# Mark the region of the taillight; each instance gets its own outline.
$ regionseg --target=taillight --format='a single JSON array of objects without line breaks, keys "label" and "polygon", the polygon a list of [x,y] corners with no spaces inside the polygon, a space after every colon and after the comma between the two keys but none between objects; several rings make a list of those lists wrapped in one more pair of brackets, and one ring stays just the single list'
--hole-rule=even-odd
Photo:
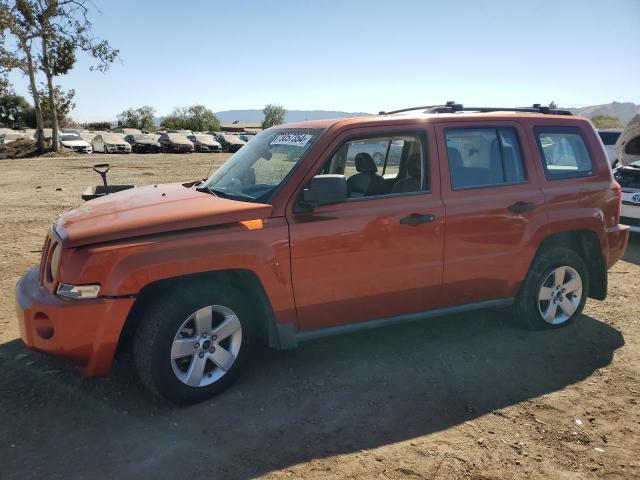
[{"label": "taillight", "polygon": [[619,223],[621,214],[622,204],[622,189],[619,183],[614,179],[613,182],[612,189],[615,189],[618,203],[617,215],[616,222]]}]

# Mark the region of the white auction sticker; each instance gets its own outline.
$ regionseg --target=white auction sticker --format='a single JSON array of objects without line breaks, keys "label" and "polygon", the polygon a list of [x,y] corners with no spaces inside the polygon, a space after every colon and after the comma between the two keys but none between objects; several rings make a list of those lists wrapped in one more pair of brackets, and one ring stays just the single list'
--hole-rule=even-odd
[{"label": "white auction sticker", "polygon": [[314,136],[309,134],[295,133],[281,133],[276,136],[270,144],[273,145],[287,145],[300,147],[304,147]]}]

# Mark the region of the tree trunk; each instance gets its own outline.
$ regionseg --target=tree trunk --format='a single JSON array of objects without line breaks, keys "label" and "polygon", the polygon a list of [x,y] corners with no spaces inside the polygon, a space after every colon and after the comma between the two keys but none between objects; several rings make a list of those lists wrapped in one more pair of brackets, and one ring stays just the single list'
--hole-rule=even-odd
[{"label": "tree trunk", "polygon": [[43,117],[36,83],[35,70],[31,53],[30,48],[26,43],[20,41],[20,45],[25,54],[27,61],[27,68],[34,105],[36,120],[36,134],[37,148],[39,153],[44,153],[44,146]]},{"label": "tree trunk", "polygon": [[42,38],[42,66],[47,80],[48,94],[50,106],[50,110],[52,131],[52,147],[55,152],[59,151],[58,132],[58,125],[57,110],[55,102],[55,91],[53,83],[53,76],[50,71],[48,52],[48,43],[46,38]]}]

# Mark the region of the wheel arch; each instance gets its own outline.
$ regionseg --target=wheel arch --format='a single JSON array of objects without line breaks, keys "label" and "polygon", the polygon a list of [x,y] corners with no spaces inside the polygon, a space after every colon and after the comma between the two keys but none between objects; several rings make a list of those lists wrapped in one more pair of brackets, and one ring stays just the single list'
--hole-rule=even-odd
[{"label": "wheel arch", "polygon": [[249,293],[248,300],[255,311],[258,321],[256,326],[259,339],[270,346],[280,347],[282,343],[280,336],[280,330],[276,324],[274,312],[263,285],[256,273],[248,269],[230,269],[197,273],[167,278],[152,282],[146,285],[140,290],[123,326],[118,345],[118,351],[128,350],[144,313],[153,300],[169,290],[177,288],[188,288],[190,284],[196,284],[208,283],[212,285],[219,283],[225,283]]},{"label": "wheel arch", "polygon": [[579,229],[553,233],[545,237],[540,243],[537,250],[536,256],[541,250],[556,247],[562,247],[571,249],[580,255],[587,266],[589,277],[589,286],[588,297],[600,300],[604,300],[607,295],[607,279],[606,260],[602,252],[600,240],[596,232],[589,229]]}]

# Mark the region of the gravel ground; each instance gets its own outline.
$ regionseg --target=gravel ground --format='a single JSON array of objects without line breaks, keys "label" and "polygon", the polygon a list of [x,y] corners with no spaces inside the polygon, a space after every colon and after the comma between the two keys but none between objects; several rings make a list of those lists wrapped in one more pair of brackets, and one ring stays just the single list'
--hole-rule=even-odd
[{"label": "gravel ground", "polygon": [[210,402],[187,408],[173,408],[151,397],[132,374],[126,354],[118,359],[110,378],[84,379],[75,367],[62,360],[27,351],[18,339],[12,290],[20,275],[37,263],[46,229],[56,214],[80,203],[79,192],[99,179],[88,167],[105,159],[112,164],[111,182],[143,184],[204,178],[213,162],[219,166],[227,154],[103,156],[0,161],[0,299],[0,479],[53,478],[315,478],[575,479],[586,478],[627,479],[640,478],[640,306],[640,239],[633,237],[625,259],[611,270],[609,296],[605,302],[589,301],[582,319],[573,326],[553,332],[527,332],[514,327],[507,311],[491,311],[453,316],[311,342],[294,351],[261,351],[244,376],[230,390]]}]

